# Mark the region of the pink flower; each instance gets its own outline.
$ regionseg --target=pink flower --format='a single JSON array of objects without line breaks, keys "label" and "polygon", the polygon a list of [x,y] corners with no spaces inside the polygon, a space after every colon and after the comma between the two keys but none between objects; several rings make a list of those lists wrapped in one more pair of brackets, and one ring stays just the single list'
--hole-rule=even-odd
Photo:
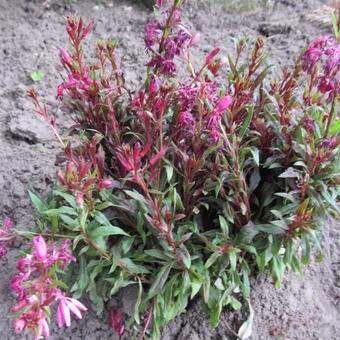
[{"label": "pink flower", "polygon": [[49,325],[46,319],[47,318],[43,318],[38,321],[38,333],[36,339],[40,339],[42,334],[46,338],[48,338],[50,334]]},{"label": "pink flower", "polygon": [[31,295],[26,298],[27,302],[31,305],[36,305],[38,301],[39,301],[37,296],[35,295]]},{"label": "pink flower", "polygon": [[75,315],[78,319],[82,319],[81,311],[86,311],[87,309],[84,305],[77,300],[72,298],[66,297],[61,297],[57,312],[57,320],[59,328],[63,326],[65,323],[66,327],[69,327],[71,323],[71,313]]},{"label": "pink flower", "polygon": [[21,333],[24,329],[26,325],[26,322],[22,319],[14,319],[13,321],[13,325],[15,329],[18,333]]},{"label": "pink flower", "polygon": [[109,188],[111,187],[113,183],[111,179],[104,179],[102,180],[101,180],[99,184],[99,188],[100,190]]},{"label": "pink flower", "polygon": [[47,246],[45,241],[41,235],[37,236],[36,235],[33,239],[33,245],[35,249],[37,255],[40,260],[45,260],[47,256]]}]

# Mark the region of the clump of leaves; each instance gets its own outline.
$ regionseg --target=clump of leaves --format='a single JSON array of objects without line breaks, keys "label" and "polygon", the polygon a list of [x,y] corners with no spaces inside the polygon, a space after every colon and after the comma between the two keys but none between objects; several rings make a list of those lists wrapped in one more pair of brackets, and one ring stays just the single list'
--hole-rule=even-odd
[{"label": "clump of leaves", "polygon": [[[219,49],[213,49],[199,67],[194,66],[190,57],[192,48],[200,38],[182,24],[179,10],[184,1],[174,0],[169,8],[163,9],[157,0],[156,19],[146,24],[145,43],[149,58],[144,85],[134,91],[127,87],[124,74],[115,58],[116,41],[98,42],[98,64],[88,64],[84,57],[82,42],[94,23],[84,27],[83,20],[68,16],[66,28],[72,47],[60,50],[60,59],[65,72],[58,94],[62,110],[76,120],[79,139],[76,147],[61,139],[55,127],[55,119],[48,116],[46,107],[40,104],[34,90],[29,92],[35,103],[37,112],[48,121],[65,152],[65,167],[56,174],[60,183],[46,203],[31,195],[40,214],[39,230],[55,238],[67,236],[73,240],[73,251],[79,262],[77,277],[71,289],[76,299],[87,292],[101,314],[105,303],[123,287],[136,284],[140,290],[131,322],[141,337],[148,335],[148,327],[152,318],[152,338],[159,339],[160,326],[185,311],[188,301],[200,295],[213,329],[217,326],[222,308],[228,305],[237,310],[245,300],[251,315],[239,331],[240,338],[249,337],[253,316],[249,298],[250,292],[249,276],[256,271],[269,271],[279,287],[285,268],[301,273],[300,262],[308,264],[312,241],[321,251],[322,231],[328,213],[338,216],[340,123],[337,113],[339,86],[339,45],[330,39],[321,38],[298,58],[292,70],[283,68],[280,74],[271,75],[272,65],[267,65],[261,38],[257,39],[248,58],[245,54],[248,49],[246,38],[237,42],[235,60],[229,56],[228,68],[217,57]],[[178,66],[183,63],[188,71],[187,77],[177,77]],[[146,325],[140,326],[140,315],[149,307]]]}]

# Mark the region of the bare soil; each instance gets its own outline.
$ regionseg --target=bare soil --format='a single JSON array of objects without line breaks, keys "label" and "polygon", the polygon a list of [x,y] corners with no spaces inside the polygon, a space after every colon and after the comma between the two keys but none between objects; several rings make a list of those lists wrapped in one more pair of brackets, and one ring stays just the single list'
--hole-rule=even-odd
[{"label": "bare soil", "polygon": [[[27,193],[30,186],[42,195],[52,187],[55,180],[56,156],[60,150],[47,126],[32,111],[32,105],[25,95],[26,88],[33,84],[29,73],[42,69],[46,75],[36,86],[40,94],[53,105],[59,80],[55,67],[59,48],[68,44],[64,30],[65,16],[70,13],[81,15],[85,21],[93,20],[97,23],[88,40],[89,51],[93,56],[95,43],[99,38],[117,38],[119,42],[119,55],[122,59],[130,84],[136,85],[144,78],[143,67],[145,60],[143,41],[144,25],[153,13],[140,1],[107,0],[102,6],[95,0],[51,0],[42,8],[43,0],[0,0],[0,222],[10,215],[16,228],[32,228],[34,210]],[[303,280],[291,273],[287,273],[280,289],[276,289],[272,281],[263,275],[252,280],[251,302],[255,312],[252,340],[278,339],[340,339],[340,225],[332,220],[327,228],[323,263],[319,264],[313,262],[304,269],[305,275]],[[314,0],[279,0],[274,8],[272,0],[266,5],[259,5],[242,12],[234,6],[228,6],[229,0],[189,0],[184,16],[185,21],[201,34],[201,42],[194,52],[197,63],[216,46],[222,47],[222,55],[233,52],[233,38],[247,34],[251,38],[264,34],[271,62],[276,65],[290,65],[302,48],[320,34],[330,33],[330,29],[311,19],[315,10],[324,9],[325,2]],[[247,316],[247,311],[234,312],[227,310],[223,313],[220,324],[216,330],[211,330],[198,300],[189,304],[188,311],[163,328],[161,338],[165,340],[181,340],[236,339],[234,333]],[[18,241],[9,253],[8,260],[0,263],[0,340],[25,339],[30,337],[16,335],[10,321],[7,316],[16,299],[9,289],[10,280],[15,270],[15,257],[22,245]],[[90,311],[85,314],[84,319],[73,323],[69,330],[53,330],[51,339],[75,340],[116,339],[109,325],[108,313],[97,317],[89,302]],[[117,300],[127,318],[132,313],[135,291],[130,289],[122,292]],[[58,116],[58,123],[61,130],[65,132],[70,123],[65,116]],[[132,339],[131,332],[126,332],[122,339]]]}]

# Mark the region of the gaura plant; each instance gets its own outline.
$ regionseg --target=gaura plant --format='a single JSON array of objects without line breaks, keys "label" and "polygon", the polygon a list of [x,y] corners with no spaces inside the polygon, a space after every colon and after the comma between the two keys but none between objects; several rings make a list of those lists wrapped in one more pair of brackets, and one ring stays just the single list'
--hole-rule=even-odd
[{"label": "gaura plant", "polygon": [[[256,40],[249,56],[247,38],[236,41],[236,58],[228,57],[228,66],[218,59],[219,48],[212,50],[198,68],[191,60],[191,50],[200,38],[181,22],[180,10],[185,1],[174,0],[165,8],[160,0],[156,5],[156,18],[145,26],[145,44],[149,59],[143,85],[137,89],[129,89],[115,55],[116,41],[98,42],[98,63],[90,64],[85,59],[82,43],[94,24],[84,25],[83,20],[71,16],[67,18],[66,30],[70,39],[70,48],[60,50],[60,61],[64,71],[57,93],[61,112],[76,121],[74,129],[78,138],[75,146],[60,136],[46,106],[40,103],[33,88],[28,93],[35,103],[36,110],[50,125],[64,151],[65,158],[64,167],[56,172],[59,184],[45,201],[30,193],[39,214],[37,234],[43,234],[51,245],[62,237],[72,240],[72,252],[79,265],[62,268],[66,278],[75,277],[71,290],[74,298],[63,298],[59,324],[69,324],[69,311],[78,316],[85,307],[76,302],[86,292],[102,314],[105,305],[123,286],[136,285],[139,291],[134,314],[126,323],[141,338],[159,339],[161,326],[186,310],[188,301],[200,296],[212,328],[218,326],[220,313],[225,305],[238,310],[245,302],[250,310],[249,317],[237,332],[240,339],[250,336],[253,316],[250,300],[250,275],[266,271],[273,276],[278,287],[286,268],[302,274],[300,263],[308,264],[312,243],[321,251],[322,237],[328,214],[338,217],[338,206],[340,177],[339,146],[340,121],[338,115],[340,72],[340,46],[331,37],[321,37],[299,56],[292,70],[282,68],[281,72],[272,73],[272,66],[267,64],[262,37]],[[125,328],[119,311],[111,310],[111,326],[120,336]],[[37,334],[47,336],[46,326],[37,324]],[[178,77],[178,67],[185,64],[186,76]],[[145,322],[141,322],[141,313],[146,313]]]}]

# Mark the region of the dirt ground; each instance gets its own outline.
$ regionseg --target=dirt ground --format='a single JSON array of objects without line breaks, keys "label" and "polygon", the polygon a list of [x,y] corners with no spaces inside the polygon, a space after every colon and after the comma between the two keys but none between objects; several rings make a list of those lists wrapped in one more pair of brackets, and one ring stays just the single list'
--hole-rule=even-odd
[{"label": "dirt ground", "polygon": [[[143,67],[145,60],[143,42],[144,25],[153,13],[138,0],[133,1],[123,0],[106,1],[90,0],[51,0],[48,7],[42,8],[43,0],[0,0],[0,222],[10,215],[16,228],[31,228],[33,224],[33,209],[26,190],[31,186],[39,193],[44,194],[54,183],[55,161],[59,148],[48,128],[32,111],[32,105],[25,95],[26,88],[33,84],[30,75],[32,71],[43,70],[46,75],[37,85],[38,92],[53,106],[59,79],[55,67],[59,48],[68,44],[64,30],[65,16],[71,12],[81,15],[85,21],[94,20],[96,24],[87,41],[93,55],[95,43],[99,38],[117,38],[119,43],[119,55],[123,61],[130,84],[137,84],[144,78]],[[340,225],[330,221],[326,236],[324,261],[320,264],[312,262],[305,270],[304,281],[288,272],[279,291],[270,280],[264,275],[252,280],[251,302],[255,312],[252,340],[278,339],[340,339]],[[233,50],[232,38],[248,34],[251,39],[261,34],[266,36],[267,51],[271,54],[270,61],[277,65],[289,65],[303,46],[319,35],[330,30],[312,19],[315,10],[321,13],[326,2],[311,0],[283,0],[267,1],[267,5],[247,6],[247,11],[240,11],[232,0],[189,0],[184,16],[185,21],[201,34],[201,42],[194,52],[197,61],[216,46],[222,47],[222,55]],[[238,312],[225,311],[216,330],[211,330],[197,300],[189,305],[187,313],[178,317],[163,329],[161,339],[168,340],[236,339],[234,333],[246,317],[246,311]],[[73,339],[77,340],[116,339],[109,325],[108,313],[97,317],[88,302],[90,309],[81,321],[74,322],[68,331],[53,329],[51,339]],[[15,270],[15,257],[21,244],[17,243],[15,248],[9,252],[8,260],[0,262],[0,340],[30,338],[16,335],[7,315],[15,300],[9,288],[10,279]],[[127,290],[120,295],[119,303],[127,317],[131,312],[135,295],[133,290]],[[59,116],[58,120],[61,130],[66,132],[67,117]],[[131,333],[126,332],[122,339],[132,339]],[[238,3],[250,3],[255,1],[241,0]]]}]

